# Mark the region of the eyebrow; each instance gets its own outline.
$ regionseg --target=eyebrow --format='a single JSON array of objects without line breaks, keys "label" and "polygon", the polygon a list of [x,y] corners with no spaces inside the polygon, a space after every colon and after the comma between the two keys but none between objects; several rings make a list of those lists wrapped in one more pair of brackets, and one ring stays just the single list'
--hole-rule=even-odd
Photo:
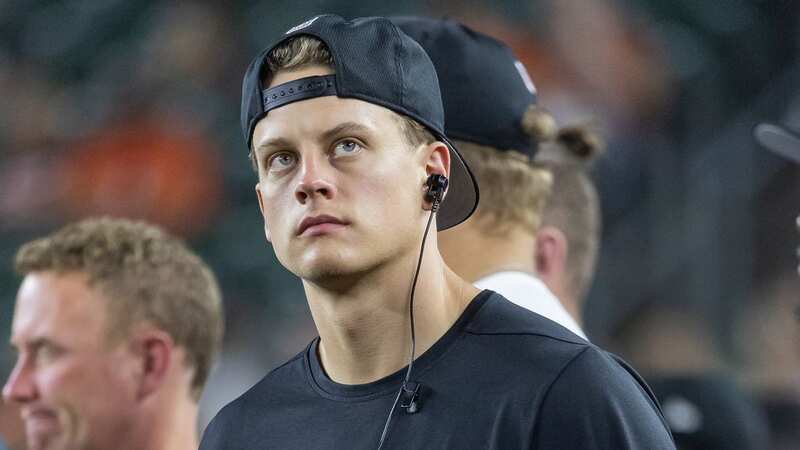
[{"label": "eyebrow", "polygon": [[19,349],[25,347],[36,350],[44,346],[48,346],[59,347],[56,343],[50,339],[46,337],[37,337],[26,342],[18,343],[13,342],[9,342],[9,348],[17,352],[21,350]]},{"label": "eyebrow", "polygon": [[[317,141],[326,142],[338,136],[350,134],[362,134],[371,132],[371,128],[355,122],[349,121],[340,124],[323,132]],[[276,137],[259,144],[255,149],[256,154],[273,147],[291,147],[291,141],[281,137]]]},{"label": "eyebrow", "polygon": [[328,141],[335,137],[350,134],[357,134],[370,133],[371,129],[364,125],[354,122],[344,122],[322,133],[320,137],[320,141]]},{"label": "eyebrow", "polygon": [[254,153],[258,155],[263,152],[263,151],[272,147],[286,147],[291,145],[289,141],[283,138],[278,137],[278,138],[271,139],[260,144],[256,147]]}]

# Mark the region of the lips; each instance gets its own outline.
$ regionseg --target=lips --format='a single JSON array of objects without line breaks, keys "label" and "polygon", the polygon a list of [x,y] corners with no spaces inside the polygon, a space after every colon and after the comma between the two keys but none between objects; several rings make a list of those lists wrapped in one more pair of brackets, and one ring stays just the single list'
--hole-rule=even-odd
[{"label": "lips", "polygon": [[305,233],[322,234],[328,231],[331,231],[340,227],[348,225],[348,223],[333,216],[327,215],[320,215],[316,216],[310,216],[303,219],[298,226],[297,231],[298,236],[302,235]]},{"label": "lips", "polygon": [[57,418],[57,413],[51,409],[45,408],[23,408],[21,411],[21,418],[26,421],[31,420],[53,419]]},{"label": "lips", "polygon": [[57,415],[54,411],[46,409],[37,409],[33,410],[22,410],[22,416],[29,439],[33,436],[42,435],[47,435],[57,433],[62,429]]}]

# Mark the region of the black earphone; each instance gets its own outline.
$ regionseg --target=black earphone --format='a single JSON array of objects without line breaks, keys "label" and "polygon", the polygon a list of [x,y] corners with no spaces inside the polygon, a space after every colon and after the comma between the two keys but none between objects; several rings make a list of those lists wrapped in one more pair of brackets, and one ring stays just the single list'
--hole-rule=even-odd
[{"label": "black earphone", "polygon": [[427,189],[425,195],[426,200],[434,204],[435,212],[438,206],[442,199],[449,183],[446,176],[439,174],[433,174],[428,177],[426,183]]},{"label": "black earphone", "polygon": [[423,386],[419,383],[411,381],[411,376],[415,350],[414,297],[416,285],[421,265],[426,240],[432,220],[439,207],[448,185],[448,179],[442,174],[431,174],[426,181],[425,199],[432,203],[431,211],[425,229],[420,249],[419,257],[412,284],[409,305],[409,310],[411,334],[411,352],[409,358],[409,362],[404,379],[396,396],[387,418],[379,441],[378,450],[382,450],[389,431],[391,422],[396,408],[399,402],[401,408],[406,410],[407,414],[413,414],[419,411]]}]

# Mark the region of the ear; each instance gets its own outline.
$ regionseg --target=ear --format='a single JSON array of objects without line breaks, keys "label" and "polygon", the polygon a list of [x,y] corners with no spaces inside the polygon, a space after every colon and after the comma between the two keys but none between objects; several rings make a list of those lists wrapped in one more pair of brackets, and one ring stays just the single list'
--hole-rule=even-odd
[{"label": "ear", "polygon": [[440,174],[449,177],[450,167],[450,152],[447,146],[443,142],[437,141],[426,145],[423,153],[426,158],[426,178],[433,174]]},{"label": "ear", "polygon": [[[440,141],[436,141],[425,146],[421,153],[425,159],[425,178],[423,181],[423,192],[426,188],[426,182],[429,177],[434,174],[439,174],[449,178],[450,166],[450,152],[448,147]],[[424,209],[431,209],[430,203],[425,200],[423,195]]]},{"label": "ear", "polygon": [[262,217],[264,221],[264,228],[266,240],[271,243],[271,236],[269,228],[266,220],[264,202],[260,188],[260,183],[256,183],[255,188],[256,193],[258,201],[259,208],[261,212]]},{"label": "ear", "polygon": [[557,228],[550,226],[543,226],[536,232],[535,261],[537,276],[546,282],[550,281],[557,282],[561,280],[566,269],[566,262],[568,251],[568,242],[563,232]]},{"label": "ear", "polygon": [[168,333],[151,327],[134,330],[131,344],[138,361],[136,369],[137,387],[137,398],[143,399],[158,391],[166,380],[174,357],[174,341]]}]

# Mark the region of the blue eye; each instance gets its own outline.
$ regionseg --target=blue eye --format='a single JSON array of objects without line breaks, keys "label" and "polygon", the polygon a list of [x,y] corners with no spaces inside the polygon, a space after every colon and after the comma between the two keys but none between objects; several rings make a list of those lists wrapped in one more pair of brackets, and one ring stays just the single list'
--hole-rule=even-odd
[{"label": "blue eye", "polygon": [[334,156],[346,156],[355,154],[359,152],[362,148],[358,143],[352,140],[344,140],[338,143],[337,143],[333,150]]},{"label": "blue eye", "polygon": [[285,170],[291,167],[295,162],[296,157],[293,154],[285,152],[281,152],[275,154],[269,158],[268,163],[268,169],[271,171],[280,171]]}]

